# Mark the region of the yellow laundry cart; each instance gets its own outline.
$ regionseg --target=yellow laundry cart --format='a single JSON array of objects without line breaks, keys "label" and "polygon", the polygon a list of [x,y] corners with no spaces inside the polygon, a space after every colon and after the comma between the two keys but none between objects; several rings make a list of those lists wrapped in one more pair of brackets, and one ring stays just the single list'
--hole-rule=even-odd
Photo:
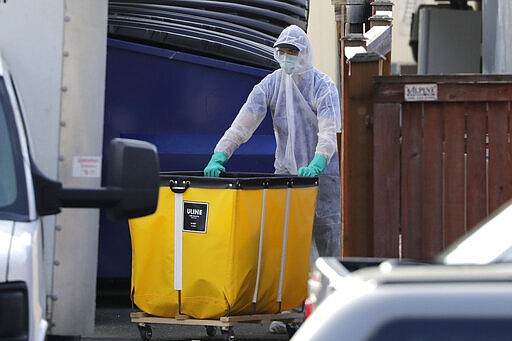
[{"label": "yellow laundry cart", "polygon": [[132,321],[139,322],[142,317],[188,320],[193,319],[220,321],[224,319],[245,316],[263,316],[269,314],[279,314],[302,305],[306,297],[312,229],[319,179],[310,177],[284,176],[269,174],[228,174],[215,178],[203,176],[201,172],[169,172],[161,174],[161,184],[157,209],[153,215],[129,220],[132,248],[132,300],[145,315],[132,316]]}]

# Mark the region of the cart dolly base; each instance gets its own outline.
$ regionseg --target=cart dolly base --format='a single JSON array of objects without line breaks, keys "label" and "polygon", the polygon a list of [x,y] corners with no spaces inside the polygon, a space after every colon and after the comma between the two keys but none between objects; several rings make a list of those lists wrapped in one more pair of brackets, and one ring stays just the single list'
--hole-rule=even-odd
[{"label": "cart dolly base", "polygon": [[198,325],[206,327],[207,335],[212,336],[216,335],[217,326],[224,336],[224,340],[235,340],[233,326],[242,323],[256,323],[260,324],[275,321],[281,321],[286,324],[288,334],[290,338],[304,319],[304,313],[290,312],[285,312],[273,314],[264,314],[244,315],[220,317],[219,319],[195,319],[185,315],[179,315],[173,318],[167,317],[160,317],[148,314],[144,312],[133,312],[130,314],[131,322],[137,323],[142,341],[149,341],[152,336],[151,324],[168,324],[191,325]]}]

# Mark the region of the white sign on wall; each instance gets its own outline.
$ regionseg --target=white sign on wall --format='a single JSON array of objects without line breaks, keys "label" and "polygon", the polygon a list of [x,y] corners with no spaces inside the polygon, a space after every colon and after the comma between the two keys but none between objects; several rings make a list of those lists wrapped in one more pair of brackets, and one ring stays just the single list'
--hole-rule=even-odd
[{"label": "white sign on wall", "polygon": [[101,157],[97,156],[73,156],[72,177],[85,178],[99,178],[101,175]]}]

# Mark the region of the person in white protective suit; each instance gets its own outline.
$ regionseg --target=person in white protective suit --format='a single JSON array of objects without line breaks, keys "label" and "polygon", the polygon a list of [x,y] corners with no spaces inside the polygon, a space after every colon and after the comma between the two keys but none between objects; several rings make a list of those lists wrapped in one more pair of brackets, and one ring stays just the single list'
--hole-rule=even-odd
[{"label": "person in white protective suit", "polygon": [[[224,165],[238,147],[249,139],[265,117],[269,108],[272,117],[276,143],[275,161],[274,165],[276,174],[289,174],[303,176],[319,176],[319,189],[313,231],[312,257],[321,256],[340,256],[341,204],[340,183],[336,134],[341,124],[339,95],[335,83],[326,75],[313,66],[312,48],[305,32],[296,25],[291,25],[283,30],[274,45],[274,56],[281,68],[268,75],[254,87],[232,124],[217,144],[210,161],[204,170],[204,175],[216,177],[226,170]],[[283,332],[284,325],[275,320],[271,325],[270,332]]]},{"label": "person in white protective suit", "polygon": [[281,68],[266,76],[259,84],[255,85],[231,126],[224,134],[214,149],[214,153],[203,173],[207,176],[218,176],[225,171],[224,165],[239,146],[248,140],[263,120],[270,108],[276,141],[276,148],[274,165],[276,174],[289,174],[303,176],[319,176],[319,189],[313,229],[313,239],[319,256],[340,256],[341,205],[340,184],[336,134],[341,124],[339,95],[335,83],[326,75],[313,66],[312,48],[305,32],[295,24],[284,29],[274,44],[275,49],[274,56]]},{"label": "person in white protective suit", "polygon": [[312,48],[305,32],[297,26],[291,25],[283,30],[274,45],[274,56],[281,68],[268,75],[254,87],[231,126],[224,134],[214,149],[214,153],[203,173],[207,176],[218,176],[225,171],[224,165],[238,147],[249,139],[265,117],[269,108],[272,116],[274,131],[277,145],[274,165],[276,174],[289,174],[303,176],[319,176],[319,189],[314,223],[313,238],[319,256],[340,256],[341,203],[340,184],[336,134],[340,127],[341,122],[338,90],[334,82],[326,75],[313,66]]}]

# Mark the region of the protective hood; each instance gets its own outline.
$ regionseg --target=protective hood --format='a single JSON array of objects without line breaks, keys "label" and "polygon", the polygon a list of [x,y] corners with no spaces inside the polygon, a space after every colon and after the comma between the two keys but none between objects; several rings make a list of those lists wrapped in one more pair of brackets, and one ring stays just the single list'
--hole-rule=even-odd
[{"label": "protective hood", "polygon": [[[308,38],[305,32],[299,27],[295,25],[291,25],[284,29],[274,44],[274,48],[281,44],[287,44],[292,45],[299,49],[298,61],[297,66],[293,73],[300,73],[312,68],[313,66],[313,60],[312,49]],[[276,49],[274,52],[274,58],[279,62]]]}]

